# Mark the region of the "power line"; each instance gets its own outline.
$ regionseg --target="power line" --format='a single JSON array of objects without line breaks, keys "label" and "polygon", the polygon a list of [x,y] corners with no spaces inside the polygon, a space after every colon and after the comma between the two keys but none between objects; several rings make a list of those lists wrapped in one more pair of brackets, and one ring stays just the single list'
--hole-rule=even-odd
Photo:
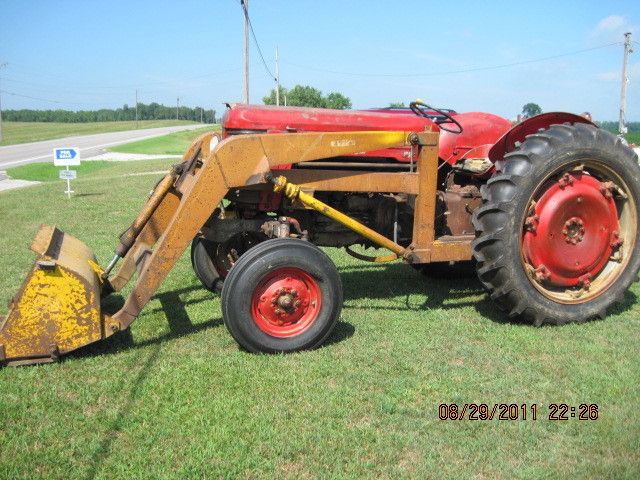
[{"label": "power line", "polygon": [[329,70],[287,62],[283,62],[295,67],[327,73],[355,76],[370,77],[429,77],[447,75],[451,74],[466,73],[499,69],[528,64],[546,61],[587,52],[621,44],[621,42],[614,42],[586,49],[578,50],[541,58],[527,60],[503,64],[481,67],[472,67],[463,69],[428,73],[395,74],[373,73],[349,72]]},{"label": "power line", "polygon": [[260,57],[263,65],[266,71],[271,78],[276,82],[276,77],[271,72],[265,60],[253,28],[251,20],[246,7],[243,0],[240,0],[240,4],[243,10],[245,16],[248,22],[251,34]]}]

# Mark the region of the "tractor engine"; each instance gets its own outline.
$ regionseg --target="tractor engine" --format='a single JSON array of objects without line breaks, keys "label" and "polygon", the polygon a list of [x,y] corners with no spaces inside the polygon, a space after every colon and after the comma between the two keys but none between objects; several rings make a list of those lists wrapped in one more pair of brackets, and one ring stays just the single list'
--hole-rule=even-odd
[{"label": "tractor engine", "polygon": [[[260,231],[268,237],[281,236],[277,218],[284,218],[295,224],[295,229],[287,228],[294,234],[296,228],[315,244],[330,247],[344,247],[352,245],[373,246],[371,243],[352,230],[317,212],[268,191],[244,189],[229,193],[227,199],[230,203],[225,214],[225,231],[227,236],[237,235],[244,231]],[[315,191],[314,197],[403,246],[408,246],[412,241],[415,195],[387,193],[324,192]],[[437,191],[435,227],[437,237],[450,236],[473,235],[474,231],[471,221],[472,212],[481,204],[480,185],[470,177],[451,171],[439,184],[441,189]],[[220,211],[209,220],[210,230],[221,231],[218,220]]]}]

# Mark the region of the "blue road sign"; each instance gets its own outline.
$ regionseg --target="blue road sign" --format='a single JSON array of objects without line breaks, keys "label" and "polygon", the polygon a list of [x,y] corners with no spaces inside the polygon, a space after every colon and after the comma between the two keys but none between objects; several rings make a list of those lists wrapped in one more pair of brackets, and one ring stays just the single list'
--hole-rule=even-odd
[{"label": "blue road sign", "polygon": [[80,156],[79,149],[74,147],[67,147],[65,148],[54,148],[53,152],[54,156],[54,166],[63,166],[80,165]]}]

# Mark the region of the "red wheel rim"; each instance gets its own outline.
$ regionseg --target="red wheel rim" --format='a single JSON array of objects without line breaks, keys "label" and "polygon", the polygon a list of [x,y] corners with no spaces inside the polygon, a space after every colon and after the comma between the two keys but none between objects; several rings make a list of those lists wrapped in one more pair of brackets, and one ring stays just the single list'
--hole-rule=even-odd
[{"label": "red wheel rim", "polygon": [[251,301],[251,314],[257,326],[264,332],[274,337],[289,338],[300,334],[309,328],[316,320],[319,314],[321,306],[321,292],[317,281],[303,270],[293,267],[286,267],[271,271],[261,280],[254,290]]},{"label": "red wheel rim", "polygon": [[620,228],[618,220],[618,212],[610,187],[592,176],[579,172],[563,174],[558,180],[547,186],[525,221],[525,230],[523,236],[523,253],[526,260],[535,270],[536,279],[546,285],[553,287],[586,287],[598,274],[608,262],[619,242]]}]

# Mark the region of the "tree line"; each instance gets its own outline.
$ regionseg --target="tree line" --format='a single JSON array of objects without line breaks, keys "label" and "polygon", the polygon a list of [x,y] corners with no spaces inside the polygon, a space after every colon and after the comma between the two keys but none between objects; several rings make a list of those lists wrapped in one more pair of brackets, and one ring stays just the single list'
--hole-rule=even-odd
[{"label": "tree line", "polygon": [[[349,98],[338,92],[331,92],[325,96],[320,90],[310,86],[296,85],[290,89],[280,86],[279,91],[279,97],[280,105],[308,107],[338,109],[350,109],[352,104]],[[276,105],[276,90],[272,89],[269,95],[263,98],[264,105]]]},{"label": "tree line", "polygon": [[[74,111],[58,109],[54,110],[34,110],[30,109],[10,110],[2,110],[2,116],[4,121],[79,123],[117,121],[132,121],[136,119],[136,107],[125,104],[122,108],[112,109],[86,110]],[[138,103],[138,120],[176,119],[176,107],[166,106],[154,102],[149,104]],[[177,115],[180,120],[188,120],[200,122],[201,118],[204,123],[216,123],[216,111],[212,109],[206,110],[198,106],[194,107],[180,106]]]}]

